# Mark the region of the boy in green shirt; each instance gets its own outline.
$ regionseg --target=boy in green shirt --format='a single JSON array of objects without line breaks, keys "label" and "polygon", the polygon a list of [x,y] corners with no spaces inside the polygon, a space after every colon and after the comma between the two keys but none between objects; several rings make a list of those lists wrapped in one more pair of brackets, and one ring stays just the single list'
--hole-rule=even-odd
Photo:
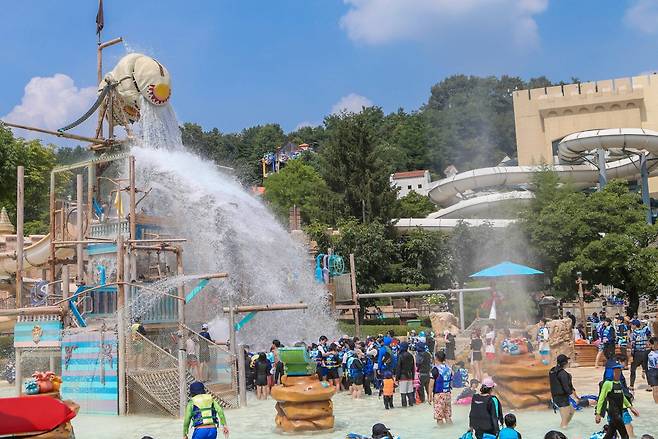
[{"label": "boy in green shirt", "polygon": [[190,400],[187,405],[184,417],[184,439],[188,439],[189,428],[191,423],[194,428],[192,439],[216,439],[218,428],[221,424],[224,436],[228,437],[229,432],[223,410],[216,401],[213,400],[212,395],[206,393],[205,386],[200,382],[193,382],[190,386]]},{"label": "boy in green shirt", "polygon": [[601,422],[603,414],[607,412],[608,418],[608,430],[603,439],[612,439],[617,432],[621,439],[628,439],[629,436],[625,426],[623,418],[625,409],[629,409],[635,416],[639,416],[639,413],[632,405],[624,395],[623,388],[620,381],[622,369],[622,365],[616,364],[613,369],[613,381],[607,380],[602,385],[598,396],[598,400],[595,412],[595,420],[597,424]]}]

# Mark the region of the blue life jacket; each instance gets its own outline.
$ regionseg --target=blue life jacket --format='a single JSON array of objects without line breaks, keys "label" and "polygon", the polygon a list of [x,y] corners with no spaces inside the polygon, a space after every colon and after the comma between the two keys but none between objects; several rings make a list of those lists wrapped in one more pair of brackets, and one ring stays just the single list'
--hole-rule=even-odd
[{"label": "blue life jacket", "polygon": [[337,353],[332,353],[325,357],[324,362],[326,368],[330,369],[339,367],[340,363],[339,357]]},{"label": "blue life jacket", "polygon": [[[432,368],[438,370],[438,375],[435,379],[433,393],[447,393],[451,391],[452,375],[452,370],[446,365],[442,365],[440,366]],[[434,376],[434,373],[431,374]]]},{"label": "blue life jacket", "polygon": [[518,439],[520,438],[520,434],[515,430],[514,429],[509,427],[506,427],[501,430],[500,431],[498,435],[498,439]]},{"label": "blue life jacket", "polygon": [[[349,377],[353,379],[356,378],[362,377],[364,373],[364,367],[363,362],[356,362],[357,358],[358,357],[354,356],[350,358],[346,362]],[[360,368],[356,367],[360,364]]]}]

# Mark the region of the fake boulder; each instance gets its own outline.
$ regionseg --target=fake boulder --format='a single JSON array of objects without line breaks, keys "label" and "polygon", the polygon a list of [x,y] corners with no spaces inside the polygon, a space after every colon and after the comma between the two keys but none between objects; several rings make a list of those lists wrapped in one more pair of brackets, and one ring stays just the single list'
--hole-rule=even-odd
[{"label": "fake boulder", "polygon": [[331,399],[335,392],[334,388],[326,383],[318,381],[317,376],[286,376],[282,377],[282,385],[274,386],[271,391],[271,395],[277,402],[275,407],[276,411],[275,422],[278,427],[285,432],[313,431],[330,429],[334,427],[333,404]]},{"label": "fake boulder", "polygon": [[488,365],[487,370],[496,383],[496,393],[505,408],[518,409],[545,408],[551,399],[550,389],[548,376],[551,366],[545,366],[539,361],[528,355],[510,356],[504,353],[503,356],[507,356],[505,363]]},{"label": "fake boulder", "polygon": [[429,317],[432,325],[432,329],[437,337],[442,337],[446,330],[455,335],[459,334],[458,320],[456,316],[449,312],[432,312]]}]

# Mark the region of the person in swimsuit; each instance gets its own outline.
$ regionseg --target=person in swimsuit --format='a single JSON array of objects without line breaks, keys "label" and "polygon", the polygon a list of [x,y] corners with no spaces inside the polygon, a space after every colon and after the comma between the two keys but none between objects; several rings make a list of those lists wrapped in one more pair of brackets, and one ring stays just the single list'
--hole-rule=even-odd
[{"label": "person in swimsuit", "polygon": [[471,350],[471,363],[473,370],[473,374],[476,379],[481,382],[482,380],[482,371],[481,367],[483,342],[481,338],[481,333],[479,329],[475,329],[472,334],[470,346]]},{"label": "person in swimsuit", "polygon": [[263,399],[263,400],[267,399],[269,393],[268,378],[272,366],[268,360],[264,352],[260,352],[254,366],[255,374],[255,378],[257,398],[259,400]]}]

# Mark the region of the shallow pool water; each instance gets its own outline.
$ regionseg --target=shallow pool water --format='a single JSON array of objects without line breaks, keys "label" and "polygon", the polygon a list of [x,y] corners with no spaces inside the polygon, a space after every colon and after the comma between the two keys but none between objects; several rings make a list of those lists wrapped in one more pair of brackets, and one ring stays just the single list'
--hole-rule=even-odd
[{"label": "shallow pool water", "polygon": [[[376,396],[354,401],[344,394],[338,394],[334,399],[336,426],[333,431],[310,434],[281,434],[274,429],[274,400],[260,401],[251,398],[247,408],[225,411],[233,439],[254,439],[278,437],[287,437],[321,439],[343,439],[348,432],[367,434],[374,423],[383,422],[396,434],[404,438],[459,438],[466,430],[468,415],[468,406],[453,406],[453,425],[439,428],[432,418],[432,408],[427,404],[410,408],[399,408],[399,395],[395,396],[396,408],[388,411],[384,409],[382,402]],[[80,415],[73,421],[77,439],[139,439],[146,434],[156,439],[180,439],[182,435],[182,422],[176,419],[139,416],[116,417]],[[519,422],[518,429],[525,439],[541,439],[548,430],[559,429],[559,416],[548,410],[524,411],[516,413]],[[642,415],[633,422],[639,438],[644,433],[658,434],[658,405],[654,404],[650,393],[640,387],[636,393],[636,406]],[[564,432],[569,439],[588,439],[590,434],[601,429],[602,425],[596,426],[592,408],[577,412],[571,424]],[[602,373],[591,368],[572,369],[576,390],[581,394],[595,393],[596,385],[595,378]]]}]

